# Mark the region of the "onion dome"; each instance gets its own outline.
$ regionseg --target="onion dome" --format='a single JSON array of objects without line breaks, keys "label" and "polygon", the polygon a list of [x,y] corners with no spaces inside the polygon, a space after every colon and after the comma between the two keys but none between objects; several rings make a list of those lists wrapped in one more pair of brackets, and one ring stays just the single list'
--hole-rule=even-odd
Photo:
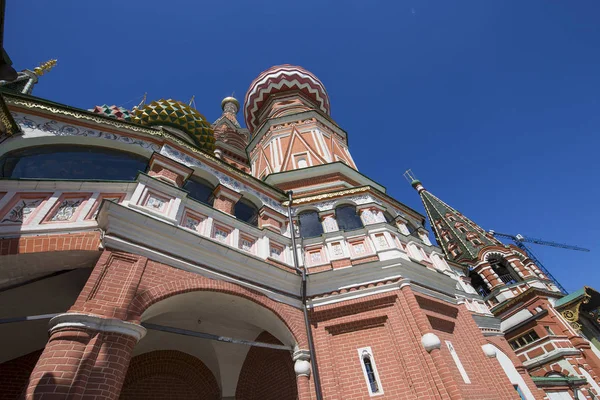
[{"label": "onion dome", "polygon": [[158,125],[167,126],[178,129],[186,133],[193,139],[197,146],[206,151],[213,152],[215,140],[211,125],[202,114],[195,109],[179,101],[170,99],[161,99],[139,107],[132,109],[132,122],[147,126],[153,126]]},{"label": "onion dome", "polygon": [[269,96],[290,91],[300,91],[318,107],[322,111],[328,115],[330,114],[330,105],[328,96],[325,88],[323,84],[315,75],[301,67],[286,64],[284,65],[274,66],[261,73],[251,84],[246,95],[244,113],[247,128],[252,132],[259,124],[258,117],[262,105],[268,100]]},{"label": "onion dome", "polygon": [[109,106],[105,104],[100,106],[96,106],[92,109],[88,110],[95,113],[102,114],[109,117],[114,118],[119,120],[130,121],[131,117],[130,111],[124,108],[115,105]]}]

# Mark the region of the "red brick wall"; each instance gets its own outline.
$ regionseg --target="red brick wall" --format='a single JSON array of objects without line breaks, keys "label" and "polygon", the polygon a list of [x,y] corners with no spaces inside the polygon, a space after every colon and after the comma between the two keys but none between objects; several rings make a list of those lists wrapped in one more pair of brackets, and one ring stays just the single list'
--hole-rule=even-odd
[{"label": "red brick wall", "polygon": [[[288,351],[256,347],[252,347],[249,351],[247,355],[241,370],[236,391],[236,400],[296,400],[298,395],[296,379],[292,357]],[[255,340],[261,342],[276,344],[281,344],[279,341],[267,332],[262,332]]]},{"label": "red brick wall", "polygon": [[77,250],[98,251],[100,243],[100,234],[97,230],[92,232],[48,235],[22,236],[15,238],[0,239],[0,255],[6,255],[30,253],[40,252]]},{"label": "red brick wall", "polygon": [[132,359],[128,370],[120,397],[124,400],[134,400],[141,399],[155,400],[171,398],[195,400],[199,399],[214,400],[221,400],[220,390],[217,381],[211,371],[198,359],[186,353],[170,350],[164,350],[142,354]]},{"label": "red brick wall", "polygon": [[0,364],[0,400],[15,400],[21,398],[27,386],[28,379],[35,365],[41,354],[42,350],[39,350]]},{"label": "red brick wall", "polygon": [[[317,359],[321,376],[324,398],[344,400],[351,399],[370,399],[369,393],[362,370],[357,349],[370,346],[381,381],[384,394],[377,399],[411,399],[432,398],[426,387],[430,385],[420,373],[422,368],[419,364],[420,360],[415,353],[419,351],[414,337],[404,329],[395,308],[397,295],[383,294],[321,307],[311,313],[316,345]],[[408,376],[415,372],[414,381]]]}]

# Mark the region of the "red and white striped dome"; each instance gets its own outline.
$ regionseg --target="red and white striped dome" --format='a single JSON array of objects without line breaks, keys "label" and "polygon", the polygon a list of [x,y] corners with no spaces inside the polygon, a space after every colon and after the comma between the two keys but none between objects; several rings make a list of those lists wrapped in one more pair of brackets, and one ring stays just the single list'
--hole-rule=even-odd
[{"label": "red and white striped dome", "polygon": [[252,132],[258,126],[258,122],[257,118],[261,107],[270,95],[291,90],[299,90],[315,103],[324,112],[329,115],[330,111],[329,99],[325,88],[322,82],[313,74],[302,67],[285,64],[271,67],[260,74],[251,84],[245,97],[244,115],[247,128]]}]

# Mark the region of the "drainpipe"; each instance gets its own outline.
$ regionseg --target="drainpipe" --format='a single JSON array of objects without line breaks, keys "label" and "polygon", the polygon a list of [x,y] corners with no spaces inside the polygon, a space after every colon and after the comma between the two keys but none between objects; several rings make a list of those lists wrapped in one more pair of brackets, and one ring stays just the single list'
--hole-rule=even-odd
[{"label": "drainpipe", "polygon": [[317,365],[316,356],[312,334],[312,330],[308,315],[307,292],[307,274],[306,265],[301,269],[299,266],[296,243],[295,231],[293,223],[291,209],[293,199],[292,197],[293,193],[290,189],[288,192],[288,219],[290,230],[293,252],[292,250],[293,256],[294,267],[296,271],[301,277],[301,295],[304,317],[305,327],[307,334],[308,343],[310,354],[310,360],[313,373],[316,396],[317,400],[323,400],[318,369]]}]

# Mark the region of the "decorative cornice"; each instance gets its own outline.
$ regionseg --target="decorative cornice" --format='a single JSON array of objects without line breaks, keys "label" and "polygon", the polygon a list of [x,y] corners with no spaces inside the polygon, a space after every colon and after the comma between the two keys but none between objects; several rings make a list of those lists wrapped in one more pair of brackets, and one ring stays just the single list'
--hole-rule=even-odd
[{"label": "decorative cornice", "polygon": [[123,334],[128,336],[132,336],[138,341],[144,337],[146,333],[146,328],[138,324],[124,321],[118,319],[106,318],[94,315],[77,313],[64,313],[56,316],[51,319],[49,323],[49,329],[50,333],[60,329],[70,328],[81,329],[87,329],[97,331]]}]

